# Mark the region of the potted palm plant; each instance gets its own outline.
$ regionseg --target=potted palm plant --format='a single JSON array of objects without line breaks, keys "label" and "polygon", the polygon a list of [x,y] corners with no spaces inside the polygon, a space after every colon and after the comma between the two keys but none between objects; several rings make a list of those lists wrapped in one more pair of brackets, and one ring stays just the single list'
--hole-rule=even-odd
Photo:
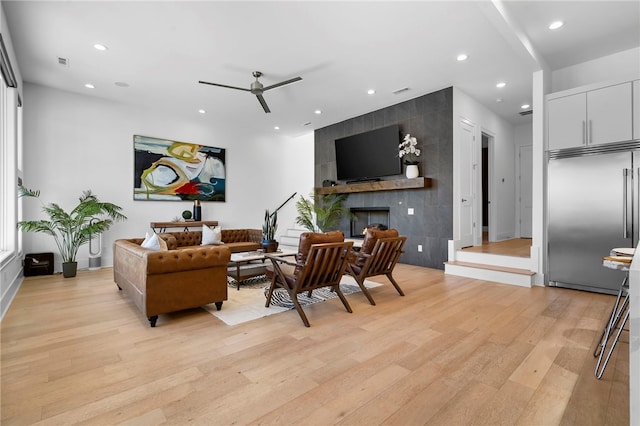
[{"label": "potted palm plant", "polygon": [[343,216],[351,217],[352,215],[348,207],[343,204],[349,195],[344,193],[340,194],[335,193],[322,196],[318,195],[313,195],[308,199],[301,195],[296,204],[298,215],[295,222],[311,232],[325,232],[331,230],[337,226]]},{"label": "potted palm plant", "polygon": [[[77,262],[76,258],[79,248],[90,241],[92,237],[108,230],[114,221],[120,221],[128,219],[121,212],[122,208],[114,204],[101,201],[87,189],[79,198],[79,202],[69,213],[55,203],[43,204],[42,210],[48,215],[49,220],[41,220],[21,221],[17,223],[17,227],[26,232],[41,232],[52,236],[62,257],[63,274],[65,278],[76,276]],[[19,197],[30,197],[39,198],[40,190],[32,190],[19,185]]]},{"label": "potted palm plant", "polygon": [[277,229],[277,210],[272,213],[271,214],[267,208],[265,211],[264,222],[262,226],[262,232],[263,236],[262,247],[265,252],[276,252],[279,243],[275,240],[275,233]]}]

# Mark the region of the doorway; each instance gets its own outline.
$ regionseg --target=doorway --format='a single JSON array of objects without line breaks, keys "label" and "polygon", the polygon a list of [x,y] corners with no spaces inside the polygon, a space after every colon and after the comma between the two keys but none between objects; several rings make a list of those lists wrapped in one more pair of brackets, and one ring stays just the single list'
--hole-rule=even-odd
[{"label": "doorway", "polygon": [[494,154],[494,136],[481,131],[481,182],[482,214],[482,243],[496,241],[494,225],[492,206],[493,191],[492,182],[493,176],[492,169]]},{"label": "doorway", "polygon": [[489,139],[486,134],[482,133],[481,137],[482,149],[481,171],[482,177],[482,243],[488,242],[489,220],[489,178],[488,174],[489,166]]}]

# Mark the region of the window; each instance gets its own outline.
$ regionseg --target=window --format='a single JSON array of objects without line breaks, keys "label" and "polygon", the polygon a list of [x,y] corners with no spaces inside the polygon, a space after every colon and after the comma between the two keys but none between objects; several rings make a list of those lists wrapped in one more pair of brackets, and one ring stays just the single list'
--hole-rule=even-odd
[{"label": "window", "polygon": [[18,154],[21,143],[21,133],[18,131],[21,125],[21,112],[19,106],[19,97],[15,78],[4,43],[0,34],[0,179],[0,264],[6,259],[16,254],[19,249],[18,242],[18,234],[16,230],[16,224],[18,216],[17,184],[18,170]]}]

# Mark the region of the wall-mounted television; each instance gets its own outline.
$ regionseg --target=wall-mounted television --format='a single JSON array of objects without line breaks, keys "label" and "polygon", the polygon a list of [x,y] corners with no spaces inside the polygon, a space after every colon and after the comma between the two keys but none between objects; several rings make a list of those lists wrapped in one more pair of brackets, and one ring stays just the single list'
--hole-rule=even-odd
[{"label": "wall-mounted television", "polygon": [[358,181],[375,180],[385,176],[397,175],[402,173],[401,161],[398,155],[398,148],[400,140],[400,133],[398,124],[342,138],[335,140],[335,147],[337,174],[337,179],[341,181]]}]

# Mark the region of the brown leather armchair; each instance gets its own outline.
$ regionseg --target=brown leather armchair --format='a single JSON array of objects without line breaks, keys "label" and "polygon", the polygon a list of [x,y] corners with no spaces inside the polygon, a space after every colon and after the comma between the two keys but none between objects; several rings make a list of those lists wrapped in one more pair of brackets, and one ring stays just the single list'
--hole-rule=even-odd
[{"label": "brown leather armchair", "polygon": [[306,327],[311,326],[297,298],[298,293],[308,292],[310,295],[314,289],[330,286],[337,294],[348,312],[353,312],[340,288],[339,284],[344,273],[353,243],[344,241],[344,234],[340,231],[334,231],[325,234],[308,232],[301,234],[295,262],[289,261],[282,257],[265,254],[271,260],[272,265],[266,268],[271,279],[271,283],[266,300],[265,307],[269,307],[273,293],[276,288],[282,288],[287,291],[298,313]]},{"label": "brown leather armchair", "polygon": [[399,236],[397,230],[394,229],[384,230],[368,228],[361,248],[359,252],[355,252],[346,269],[346,273],[354,278],[372,306],[376,304],[367,288],[365,287],[364,282],[367,278],[380,275],[385,275],[402,297],[404,293],[392,275],[394,268],[403,252],[403,247],[406,241],[407,237],[403,236]]}]

